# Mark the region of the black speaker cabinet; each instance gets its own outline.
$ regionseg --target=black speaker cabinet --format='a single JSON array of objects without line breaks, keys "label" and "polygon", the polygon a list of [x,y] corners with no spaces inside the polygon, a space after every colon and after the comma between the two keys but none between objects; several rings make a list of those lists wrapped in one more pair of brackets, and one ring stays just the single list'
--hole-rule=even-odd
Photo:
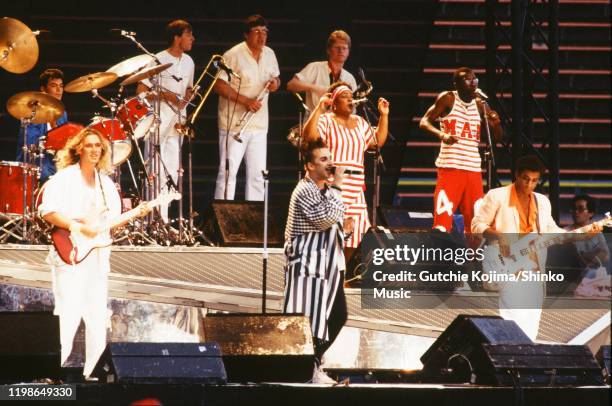
[{"label": "black speaker cabinet", "polygon": [[102,382],[133,383],[165,383],[169,384],[182,383],[225,384],[227,379],[218,344],[213,342],[197,343],[149,343],[117,342],[108,344],[103,354],[97,364],[92,375]]},{"label": "black speaker cabinet", "polygon": [[604,381],[601,369],[587,346],[580,345],[518,344],[484,344],[473,355],[470,360],[476,376],[476,383],[484,385],[515,386],[580,386],[603,385]]},{"label": "black speaker cabinet", "polygon": [[0,381],[6,382],[29,381],[40,378],[61,378],[61,367],[60,363],[61,357],[59,331],[59,318],[50,312],[0,312],[0,364]]},{"label": "black speaker cabinet", "polygon": [[481,350],[481,344],[533,344],[529,338],[514,321],[505,320],[498,316],[459,315],[436,340],[428,350],[419,358],[423,364],[423,375],[432,381],[445,382],[464,382],[474,380],[469,370],[473,370],[474,364],[470,369],[469,361],[473,354]]},{"label": "black speaker cabinet", "polygon": [[[206,226],[207,235],[217,243],[223,246],[259,247],[263,246],[264,206],[263,202],[245,201],[233,201],[217,200],[212,203]],[[276,207],[269,207],[268,218],[268,245],[272,247],[282,247],[284,242],[284,231],[286,212]]]},{"label": "black speaker cabinet", "polygon": [[314,350],[309,319],[303,315],[285,314],[218,314],[204,317],[204,328],[206,339],[218,342],[221,348],[229,382],[306,382],[312,378],[314,363]]},{"label": "black speaker cabinet", "polygon": [[607,383],[610,384],[611,378],[611,345],[602,345],[596,354],[596,358],[602,370],[602,372]]}]

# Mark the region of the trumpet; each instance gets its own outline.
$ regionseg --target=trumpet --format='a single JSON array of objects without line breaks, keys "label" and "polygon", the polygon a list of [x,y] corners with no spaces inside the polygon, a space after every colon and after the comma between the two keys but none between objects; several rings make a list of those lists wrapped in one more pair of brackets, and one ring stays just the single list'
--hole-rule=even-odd
[{"label": "trumpet", "polygon": [[[233,134],[232,135],[233,138],[240,143],[243,143],[241,136],[254,116],[256,112],[248,110],[249,111],[245,111],[236,124],[236,127],[241,129]],[[268,93],[269,93],[269,89],[270,81],[272,78],[271,76],[266,82],[266,84],[259,94],[257,95],[256,100],[261,102]]]}]

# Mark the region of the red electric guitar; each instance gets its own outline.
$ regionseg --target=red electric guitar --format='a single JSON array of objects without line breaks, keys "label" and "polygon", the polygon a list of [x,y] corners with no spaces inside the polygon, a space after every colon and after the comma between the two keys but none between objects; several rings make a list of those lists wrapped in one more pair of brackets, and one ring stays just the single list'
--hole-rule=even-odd
[{"label": "red electric guitar", "polygon": [[[90,238],[79,232],[73,233],[66,229],[55,227],[51,232],[53,244],[59,256],[65,263],[74,265],[79,263],[85,259],[93,249],[111,246],[112,240],[107,232],[111,229],[117,226],[140,216],[140,208],[137,207],[126,212],[107,222],[93,226],[97,233],[95,237]],[[175,192],[161,194],[155,199],[147,203],[151,209],[161,204],[167,204],[174,200],[178,200],[182,197],[180,193]],[[93,218],[87,219],[84,223],[91,227],[95,221],[97,216]]]}]

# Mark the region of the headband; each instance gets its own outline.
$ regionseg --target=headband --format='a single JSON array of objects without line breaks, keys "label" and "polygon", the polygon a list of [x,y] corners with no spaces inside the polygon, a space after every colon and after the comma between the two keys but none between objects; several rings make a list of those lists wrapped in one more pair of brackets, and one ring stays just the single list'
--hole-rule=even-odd
[{"label": "headband", "polygon": [[344,85],[341,85],[334,89],[334,90],[331,96],[331,100],[333,104],[334,103],[336,98],[340,95],[339,94],[345,91],[351,92],[352,95],[352,91],[348,86]]}]

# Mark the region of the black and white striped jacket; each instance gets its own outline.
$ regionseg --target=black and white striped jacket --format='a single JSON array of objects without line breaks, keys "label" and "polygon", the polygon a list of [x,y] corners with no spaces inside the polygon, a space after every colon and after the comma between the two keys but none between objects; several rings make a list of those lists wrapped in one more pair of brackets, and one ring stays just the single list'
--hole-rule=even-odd
[{"label": "black and white striped jacket", "polygon": [[341,279],[341,271],[345,271],[345,262],[343,248],[344,235],[342,227],[345,207],[342,201],[340,191],[332,188],[320,189],[310,178],[304,178],[298,184],[292,194],[285,234],[286,277],[284,311],[290,313],[302,313],[310,318],[313,336],[324,340],[328,339],[327,322]]}]

